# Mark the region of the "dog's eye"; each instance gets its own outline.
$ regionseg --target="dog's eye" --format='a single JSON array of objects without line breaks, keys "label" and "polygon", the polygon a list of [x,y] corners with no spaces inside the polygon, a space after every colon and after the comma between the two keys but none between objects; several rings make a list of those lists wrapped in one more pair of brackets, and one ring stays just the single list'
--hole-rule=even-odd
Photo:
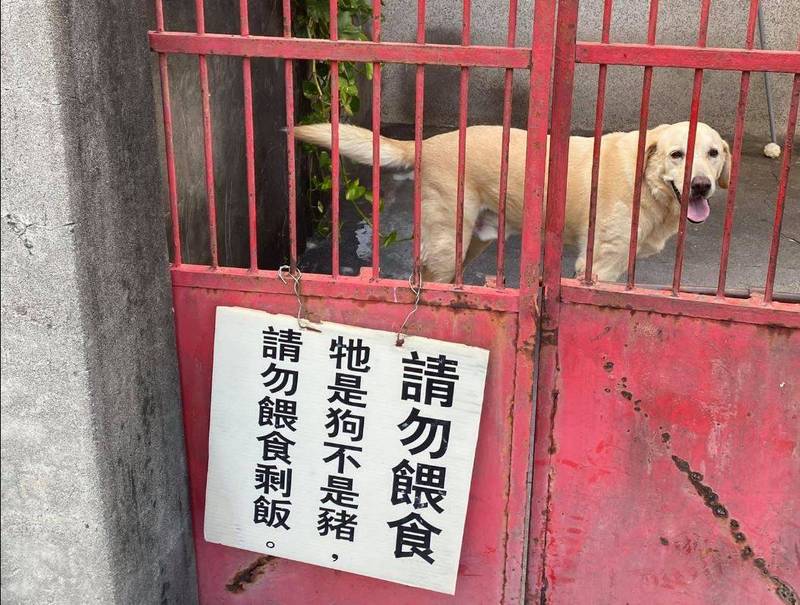
[{"label": "dog's eye", "polygon": [[682,159],[684,156],[684,152],[680,150],[676,150],[672,152],[671,151],[670,157],[677,160]]},{"label": "dog's eye", "polygon": [[708,153],[709,157],[715,158],[719,155],[719,151],[715,148],[711,148]]}]

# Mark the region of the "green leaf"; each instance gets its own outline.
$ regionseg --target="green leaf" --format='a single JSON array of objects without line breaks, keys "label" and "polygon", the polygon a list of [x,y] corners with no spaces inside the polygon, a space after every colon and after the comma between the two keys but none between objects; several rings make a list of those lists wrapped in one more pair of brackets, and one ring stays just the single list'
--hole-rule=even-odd
[{"label": "green leaf", "polygon": [[[297,118],[301,125],[330,121],[332,103],[330,63],[315,60],[306,63],[308,71],[301,83],[301,93],[306,101],[306,111]],[[304,144],[303,149],[310,159],[309,192],[309,210],[312,215],[313,228],[322,237],[330,235],[330,218],[326,219],[327,214],[325,201],[319,197],[332,189],[331,168],[331,158],[329,152]],[[293,0],[294,16],[294,35],[300,37],[328,39],[330,30],[329,0]],[[340,60],[339,65],[339,95],[340,109],[344,118],[351,117],[360,110],[359,82],[373,77],[373,64],[363,64]],[[344,40],[368,40],[367,29],[372,19],[372,0],[338,0],[338,36]],[[359,204],[360,199],[371,204],[372,196],[357,179],[350,179],[345,167],[341,166],[341,179],[346,199],[350,201],[363,221],[371,221]],[[397,236],[389,234],[390,244]]]},{"label": "green leaf", "polygon": [[397,238],[397,232],[393,230],[387,235],[383,237],[382,242],[382,246],[385,248],[391,245],[396,242]]},{"label": "green leaf", "polygon": [[329,152],[325,151],[320,151],[318,158],[321,168],[326,169],[330,168],[331,164],[331,158]]},{"label": "green leaf", "polygon": [[366,191],[366,188],[360,184],[359,179],[356,179],[346,184],[346,199],[349,201],[355,201],[363,197]]},{"label": "green leaf", "polygon": [[316,98],[318,93],[316,87],[312,81],[306,80],[302,82],[302,90],[304,98],[312,99]]}]

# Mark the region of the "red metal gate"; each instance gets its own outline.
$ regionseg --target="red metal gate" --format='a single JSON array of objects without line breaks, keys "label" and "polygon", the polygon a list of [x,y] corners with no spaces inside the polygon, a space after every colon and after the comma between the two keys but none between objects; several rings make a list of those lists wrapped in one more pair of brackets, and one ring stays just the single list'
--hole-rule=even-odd
[{"label": "red metal gate", "polygon": [[[726,296],[725,279],[749,71],[800,71],[800,53],[752,51],[756,1],[751,2],[746,50],[704,49],[710,0],[703,0],[698,47],[654,46],[658,0],[653,0],[647,45],[609,44],[611,0],[606,0],[602,43],[575,43],[578,0],[534,0],[532,46],[515,46],[517,0],[510,0],[507,46],[485,47],[470,45],[470,0],[465,0],[461,46],[425,43],[425,0],[419,0],[416,43],[385,43],[380,40],[380,0],[374,1],[372,42],[337,41],[337,1],[331,0],[331,40],[309,40],[292,38],[290,0],[283,0],[284,38],[250,36],[247,0],[240,0],[241,33],[233,36],[205,32],[203,0],[196,0],[197,32],[166,31],[161,0],[156,0],[157,30],[150,33],[150,46],[159,54],[174,258],[172,278],[200,595],[202,603],[439,603],[513,603],[525,601],[541,603],[615,603],[772,602],[776,592],[792,604],[790,584],[798,585],[796,552],[798,537],[798,431],[800,316],[796,306],[774,301],[772,285],[796,119],[800,76],[795,76],[765,293],[742,300]],[[458,180],[463,183],[469,68],[488,67],[505,70],[497,276],[484,286],[464,285],[461,257],[464,192],[460,186],[453,223],[457,232],[455,284],[423,284],[420,306],[407,331],[491,349],[491,357],[456,594],[452,597],[206,543],[203,538],[214,312],[222,304],[295,314],[298,300],[278,271],[258,270],[250,59],[256,57],[279,58],[285,66],[289,194],[290,273],[298,277],[293,84],[292,61],[308,59],[373,63],[373,155],[379,154],[381,63],[416,64],[413,282],[419,282],[421,196],[420,173],[425,65],[449,65],[461,68]],[[560,271],[574,63],[600,63],[600,91],[604,90],[606,64],[646,65],[641,126],[647,127],[647,103],[653,67],[676,66],[695,70],[689,147],[697,124],[703,69],[743,70],[719,288],[713,297],[681,291],[687,193],[684,189],[674,283],[670,292],[643,290],[635,286],[635,254],[630,255],[627,286],[593,284],[590,244],[584,280],[561,280]],[[216,250],[216,208],[207,55],[242,57],[249,217],[250,269],[219,266]],[[407,282],[381,277],[379,237],[380,170],[373,170],[373,262],[358,278],[339,274],[336,68],[332,70],[333,110],[332,275],[301,275],[300,288],[305,311],[314,318],[396,331],[414,306],[415,297]],[[211,265],[182,262],[167,56],[174,53],[198,55],[202,101]],[[504,212],[513,69],[531,70],[522,244],[519,288],[504,287]],[[540,293],[543,306],[535,443],[532,437],[534,358]],[[545,237],[540,239],[546,170],[549,176]],[[599,149],[596,145],[591,207],[595,209]],[[636,250],[638,202],[635,198],[631,249]],[[603,92],[599,92],[597,134],[602,131]],[[528,480],[531,451],[534,458],[532,496]],[[552,133],[549,168],[547,162],[548,127]],[[644,137],[640,137],[639,167],[643,161]],[[550,82],[554,56],[557,81]]]},{"label": "red metal gate", "polygon": [[[774,285],[782,218],[786,200],[800,94],[800,52],[753,50],[758,0],[749,1],[745,49],[705,49],[711,0],[701,0],[698,38],[696,47],[656,46],[655,37],[659,0],[650,1],[647,44],[609,43],[612,0],[605,0],[601,43],[576,42],[577,0],[559,1],[551,146],[544,255],[540,364],[535,425],[532,508],[527,586],[530,603],[731,603],[797,603],[800,572],[800,308],[776,300]],[[635,286],[638,217],[653,68],[678,67],[695,70],[684,177],[691,175],[704,69],[742,71],[732,150],[732,166],[722,241],[718,287],[705,295],[682,290],[689,178],[684,179],[673,284],[660,292]],[[794,73],[764,292],[727,293],[726,278],[750,76],[754,70]],[[591,253],[597,204],[598,163],[607,65],[644,66],[639,142],[626,285],[594,284]],[[561,279],[562,238],[574,68],[576,63],[599,64],[599,73],[586,271],[580,279]]]},{"label": "red metal gate", "polygon": [[[416,148],[414,202],[414,282],[420,279],[420,167],[425,65],[453,65],[461,68],[459,178],[463,181],[468,75],[472,66],[505,69],[504,138],[506,149],[510,126],[512,70],[529,68],[531,89],[526,171],[525,224],[541,225],[555,14],[554,1],[536,1],[532,49],[515,47],[517,1],[510,0],[507,47],[470,46],[470,1],[464,2],[463,45],[444,46],[425,43],[425,0],[418,2],[418,31],[416,43],[385,43],[380,41],[381,1],[375,1],[371,42],[337,41],[337,0],[330,1],[331,40],[292,39],[290,0],[283,0],[284,38],[249,36],[247,0],[240,1],[241,34],[233,36],[205,32],[203,0],[196,0],[197,33],[166,31],[161,0],[156,0],[157,30],[150,33],[151,48],[159,53],[174,257],[172,279],[200,596],[202,603],[358,603],[519,602],[523,599],[533,391],[533,359],[537,320],[536,302],[539,288],[540,238],[538,229],[526,229],[522,244],[520,288],[506,288],[503,277],[503,244],[499,246],[497,278],[483,287],[463,285],[463,262],[457,261],[455,284],[423,284],[419,309],[408,326],[407,332],[483,347],[491,354],[456,594],[452,597],[207,543],[203,538],[214,312],[218,305],[232,305],[295,314],[299,302],[278,271],[257,270],[256,221],[250,57],[282,58],[285,65],[289,182],[290,273],[298,277],[293,84],[293,59],[370,62],[374,64],[373,103],[374,154],[379,154],[381,62],[416,64]],[[242,56],[251,261],[249,270],[219,266],[217,259],[213,157],[207,55]],[[373,264],[357,278],[339,273],[338,113],[336,67],[332,72],[333,110],[332,275],[301,275],[300,286],[304,309],[312,318],[396,331],[415,304],[415,296],[408,282],[382,278],[378,234],[380,170],[373,171]],[[178,205],[167,58],[173,53],[198,55],[202,99],[206,181],[212,263],[208,266],[186,264],[181,257]],[[454,226],[463,224],[464,188],[459,190]],[[504,191],[508,155],[501,158]],[[464,250],[460,236],[456,250]]]}]

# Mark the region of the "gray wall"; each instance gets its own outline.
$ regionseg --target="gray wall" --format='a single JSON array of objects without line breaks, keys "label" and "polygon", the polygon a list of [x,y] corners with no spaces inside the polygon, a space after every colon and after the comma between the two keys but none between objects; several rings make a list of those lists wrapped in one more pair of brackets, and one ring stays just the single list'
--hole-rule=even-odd
[{"label": "gray wall", "polygon": [[[249,267],[249,254],[245,145],[244,134],[242,61],[237,57],[211,56],[208,60],[214,159],[218,247],[220,265]],[[253,93],[257,212],[258,220],[258,254],[261,267],[274,269],[283,264],[288,254],[287,203],[288,195],[286,137],[281,129],[285,126],[283,62],[272,59],[252,59],[251,64]],[[169,57],[170,88],[173,118],[179,205],[181,213],[182,250],[184,262],[210,264],[210,256],[200,87],[198,60],[195,56],[173,55]],[[250,31],[254,35],[282,36],[282,16],[280,2],[252,1],[249,8]],[[206,30],[215,33],[239,33],[238,2],[206,2]],[[173,0],[164,3],[166,30],[195,31],[195,4],[193,0]],[[156,112],[161,113],[160,86],[156,61],[153,57]],[[304,206],[300,206],[300,222],[302,226]],[[159,129],[159,145],[164,140]],[[163,145],[159,157],[163,159]]]},{"label": "gray wall", "polygon": [[[605,131],[637,129],[641,92],[642,68],[616,67],[609,69],[606,103]],[[693,76],[692,70],[655,69],[651,101],[650,125],[688,119]],[[739,87],[739,74],[731,72],[706,72],[701,108],[701,118],[728,136],[732,132]],[[425,122],[432,126],[454,127],[458,122],[458,68],[430,67],[426,72]],[[661,0],[656,43],[685,45],[696,43],[700,1],[695,0]],[[383,121],[393,123],[413,123],[414,85],[414,68],[410,66],[389,66],[384,71]],[[472,73],[469,106],[470,123],[500,123],[502,115],[502,70],[474,69]],[[800,30],[800,0],[763,0],[767,49],[795,50]],[[744,0],[715,0],[712,4],[708,46],[743,47],[747,14]],[[473,44],[504,45],[507,33],[508,3],[504,0],[473,0]],[[616,0],[614,4],[611,40],[623,42],[644,42],[646,38],[648,1],[644,0]],[[427,4],[427,37],[430,42],[460,44],[461,0],[438,0]],[[593,130],[597,81],[597,66],[578,66],[576,72],[572,130],[578,133]],[[416,0],[388,0],[385,6],[384,39],[388,41],[414,41],[416,33]],[[746,127],[755,140],[770,141],[763,76],[753,75]],[[581,0],[578,40],[599,41],[603,0]],[[778,134],[782,141],[788,110],[791,76],[782,74],[772,76]],[[516,73],[514,92],[514,125],[523,128],[526,120],[527,72]],[[531,0],[521,0],[519,4],[517,42],[518,46],[530,46],[532,18]]]},{"label": "gray wall", "polygon": [[165,208],[157,148],[150,56],[144,32],[150,27],[149,3],[114,0],[96,4],[77,0],[2,0],[2,500],[2,602],[12,604],[193,603],[196,593],[164,232]]}]

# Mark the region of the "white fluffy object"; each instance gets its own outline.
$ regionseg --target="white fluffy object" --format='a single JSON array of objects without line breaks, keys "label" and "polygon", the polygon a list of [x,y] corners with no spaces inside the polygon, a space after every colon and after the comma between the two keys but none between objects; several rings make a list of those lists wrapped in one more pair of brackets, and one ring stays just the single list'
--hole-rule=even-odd
[{"label": "white fluffy object", "polygon": [[775,159],[779,157],[781,153],[781,148],[775,142],[770,142],[763,148],[763,153],[766,157]]}]

